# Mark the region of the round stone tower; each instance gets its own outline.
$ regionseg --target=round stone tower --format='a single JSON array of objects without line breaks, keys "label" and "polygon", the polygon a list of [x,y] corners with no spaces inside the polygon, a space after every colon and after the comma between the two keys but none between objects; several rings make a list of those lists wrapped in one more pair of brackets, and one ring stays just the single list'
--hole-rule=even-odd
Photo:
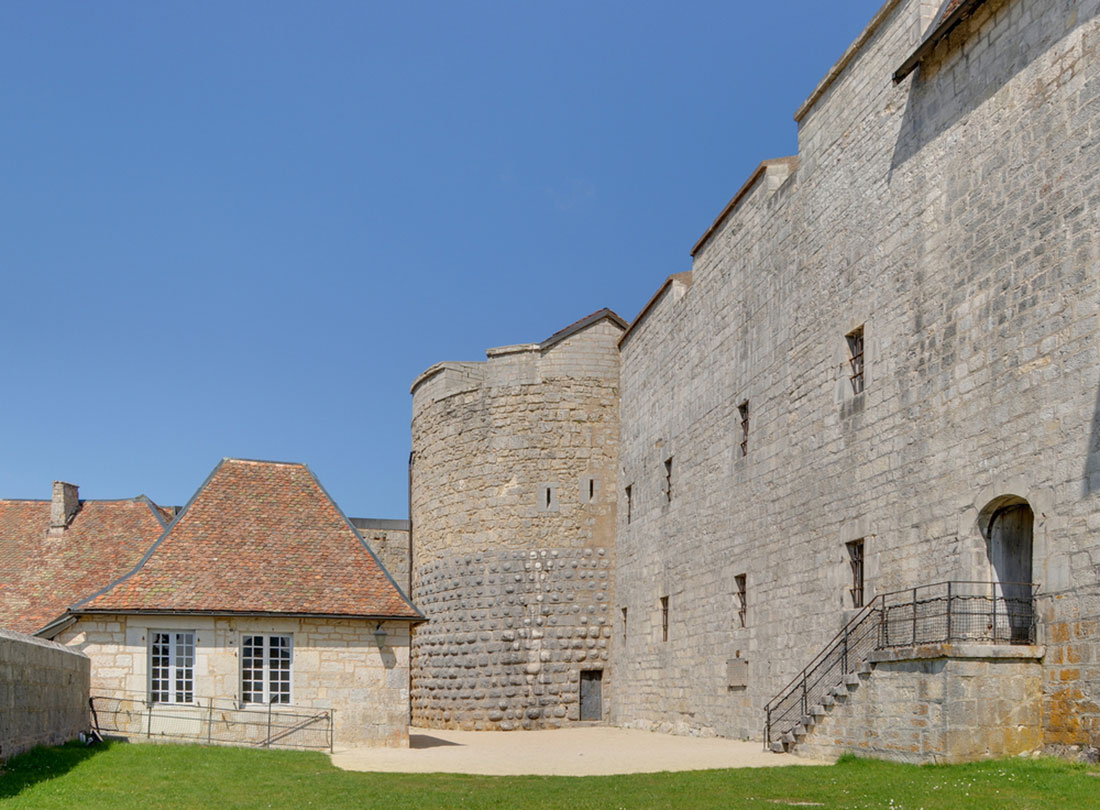
[{"label": "round stone tower", "polygon": [[486,362],[440,363],[414,380],[409,510],[412,523],[412,597],[430,621],[417,628],[413,641],[412,716],[414,724],[440,728],[487,729],[542,728],[606,718],[614,584],[619,362],[617,342],[627,324],[605,308],[541,342],[488,350]]}]

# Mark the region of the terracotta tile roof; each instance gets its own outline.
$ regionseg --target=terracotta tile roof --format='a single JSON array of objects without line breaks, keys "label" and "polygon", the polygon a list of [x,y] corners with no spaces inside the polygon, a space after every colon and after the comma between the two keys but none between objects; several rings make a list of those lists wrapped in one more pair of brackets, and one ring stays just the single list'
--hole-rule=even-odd
[{"label": "terracotta tile roof", "polygon": [[222,614],[247,613],[422,619],[422,615],[403,594],[306,465],[230,459],[221,462],[145,558],[133,571],[104,591],[74,606],[73,612],[198,612]]},{"label": "terracotta tile roof", "polygon": [[0,500],[0,626],[24,633],[34,633],[65,612],[72,603],[95,592],[133,568],[163,532],[168,520],[160,509],[144,496],[135,499],[116,501],[85,500],[81,502],[67,529],[59,536],[48,536],[51,502],[47,500]]}]

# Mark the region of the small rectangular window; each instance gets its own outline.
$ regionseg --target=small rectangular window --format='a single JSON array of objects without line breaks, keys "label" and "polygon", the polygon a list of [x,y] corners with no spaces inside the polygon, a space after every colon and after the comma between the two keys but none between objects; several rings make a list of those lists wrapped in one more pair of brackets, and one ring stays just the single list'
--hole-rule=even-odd
[{"label": "small rectangular window", "polygon": [[626,521],[629,525],[632,520],[632,485],[627,485],[624,490],[626,503]]},{"label": "small rectangular window", "polygon": [[665,596],[660,598],[662,630],[662,641],[667,642],[669,637],[669,597]]},{"label": "small rectangular window", "polygon": [[622,639],[625,644],[627,635],[627,621],[628,611],[627,607],[621,607],[622,625]]},{"label": "small rectangular window", "polygon": [[150,635],[150,701],[156,703],[193,703],[194,631],[175,632],[169,631],[153,631]]},{"label": "small rectangular window", "polygon": [[864,327],[860,326],[846,336],[848,347],[849,356],[850,380],[853,394],[860,394],[864,389]]},{"label": "small rectangular window", "polygon": [[749,427],[749,402],[746,400],[738,406],[741,428],[741,444],[740,442],[741,457],[747,456],[748,449]]},{"label": "small rectangular window", "polygon": [[863,538],[846,543],[851,571],[851,583],[850,592],[853,608],[860,608],[864,606],[864,541]]},{"label": "small rectangular window", "polygon": [[673,468],[673,458],[669,457],[664,463],[665,471],[665,479],[664,488],[667,502],[671,503],[673,496],[672,476]]},{"label": "small rectangular window", "polygon": [[241,652],[241,700],[245,703],[269,703],[290,704],[291,698],[292,637],[288,635],[247,635],[242,637]]},{"label": "small rectangular window", "polygon": [[736,606],[739,624],[742,629],[747,626],[747,574],[735,575]]}]

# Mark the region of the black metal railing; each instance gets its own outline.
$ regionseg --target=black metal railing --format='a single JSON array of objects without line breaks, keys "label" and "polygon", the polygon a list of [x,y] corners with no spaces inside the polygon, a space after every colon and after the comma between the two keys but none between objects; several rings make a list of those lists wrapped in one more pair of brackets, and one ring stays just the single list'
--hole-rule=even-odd
[{"label": "black metal railing", "polygon": [[155,703],[144,696],[92,696],[89,700],[94,725],[100,736],[118,736],[130,739],[148,739],[213,744],[304,749],[333,750],[334,736],[334,712],[330,709],[315,711],[296,710],[276,704],[241,704],[233,700],[202,698],[186,704]]},{"label": "black metal railing", "polygon": [[925,644],[968,641],[1001,644],[1032,644],[1035,640],[1034,584],[1028,583],[997,583],[956,581],[916,587],[881,595],[880,632],[879,647],[884,649]]},{"label": "black metal railing", "polygon": [[937,583],[878,595],[862,608],[824,648],[765,708],[764,742],[766,748],[794,730],[828,694],[844,683],[845,677],[854,674],[875,650],[939,643],[958,642],[1032,644],[1035,640],[1035,618],[1034,601],[1036,586],[1030,583],[999,583],[957,581]]}]

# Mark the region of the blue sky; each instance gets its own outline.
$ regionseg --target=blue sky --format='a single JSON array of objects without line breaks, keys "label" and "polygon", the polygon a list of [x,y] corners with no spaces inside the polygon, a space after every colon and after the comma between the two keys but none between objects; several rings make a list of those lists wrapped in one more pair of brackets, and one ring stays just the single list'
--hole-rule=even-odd
[{"label": "blue sky", "polygon": [[0,346],[3,358],[0,497],[47,498],[55,477],[80,484],[82,498],[149,496],[160,503],[183,504],[222,456],[305,461],[349,515],[405,517],[411,380],[434,361],[483,359],[485,347],[537,340],[605,305],[631,320],[667,274],[690,269],[689,248],[762,159],[796,153],[795,110],[882,4],[881,0],[737,2],[263,2],[5,3],[0,8]]}]

